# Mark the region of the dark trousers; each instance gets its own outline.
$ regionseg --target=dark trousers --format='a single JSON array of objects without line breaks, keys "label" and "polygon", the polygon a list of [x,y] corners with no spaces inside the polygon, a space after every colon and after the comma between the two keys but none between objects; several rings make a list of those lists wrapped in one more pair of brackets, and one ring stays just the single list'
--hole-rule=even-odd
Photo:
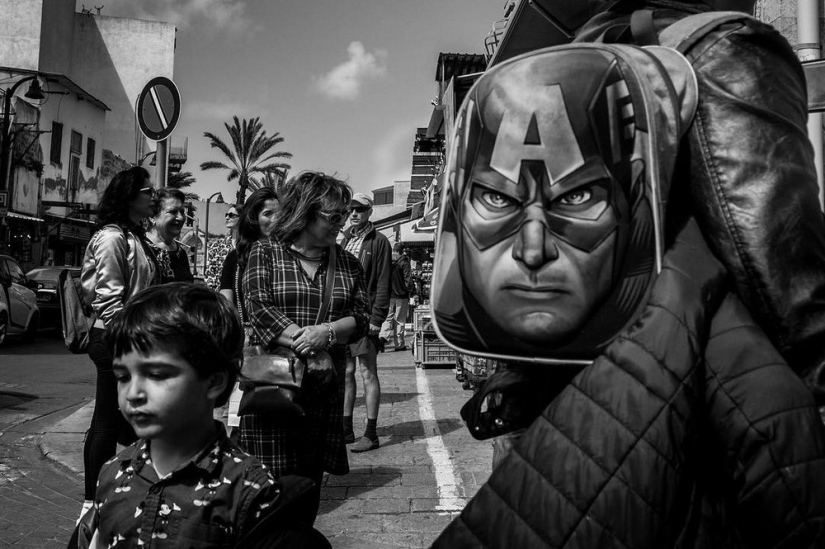
[{"label": "dark trousers", "polygon": [[117,385],[113,372],[113,350],[105,338],[105,329],[93,328],[90,334],[88,353],[97,370],[96,400],[90,427],[86,435],[84,447],[85,499],[90,500],[95,497],[97,479],[103,464],[115,455],[118,441],[122,444],[130,444],[136,440],[134,431],[119,411]]}]

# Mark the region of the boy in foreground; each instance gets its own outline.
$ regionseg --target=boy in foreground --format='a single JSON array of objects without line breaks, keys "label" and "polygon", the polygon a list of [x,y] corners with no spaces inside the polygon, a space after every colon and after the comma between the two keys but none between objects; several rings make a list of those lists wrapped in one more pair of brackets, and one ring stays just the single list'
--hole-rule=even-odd
[{"label": "boy in foreground", "polygon": [[216,293],[202,286],[175,283],[150,288],[137,295],[110,326],[108,336],[114,345],[114,373],[118,383],[119,408],[141,439],[105,465],[99,477],[95,505],[81,523],[79,546],[116,547],[330,547],[322,535],[297,519],[302,497],[313,485],[308,479],[286,477],[277,482],[261,463],[229,440],[221,424],[213,420],[213,409],[226,403],[238,373],[242,355],[243,332],[235,310]]}]

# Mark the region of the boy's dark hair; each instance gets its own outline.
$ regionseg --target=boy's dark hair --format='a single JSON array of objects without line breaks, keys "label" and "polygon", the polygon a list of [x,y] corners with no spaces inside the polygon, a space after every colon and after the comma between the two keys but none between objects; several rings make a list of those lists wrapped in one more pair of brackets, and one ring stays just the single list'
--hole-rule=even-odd
[{"label": "boy's dark hair", "polygon": [[133,297],[119,315],[115,317],[108,328],[108,336],[114,348],[114,356],[118,357],[135,350],[141,353],[147,353],[157,347],[174,350],[195,369],[202,378],[220,371],[227,371],[227,387],[214,403],[216,407],[225,405],[233,388],[240,368],[244,337],[237,311],[227,300],[206,286],[190,283],[176,282],[147,288]]}]

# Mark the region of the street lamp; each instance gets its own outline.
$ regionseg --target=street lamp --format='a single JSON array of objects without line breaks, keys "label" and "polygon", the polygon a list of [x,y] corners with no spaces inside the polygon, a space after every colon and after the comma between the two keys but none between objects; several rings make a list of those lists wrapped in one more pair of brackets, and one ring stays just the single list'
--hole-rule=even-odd
[{"label": "street lamp", "polygon": [[24,83],[30,81],[32,82],[24,96],[34,100],[43,100],[45,96],[41,88],[36,74],[21,79],[5,92],[3,111],[2,130],[2,143],[0,143],[0,190],[8,190],[9,162],[11,144],[11,140],[9,135],[11,111],[11,100],[16,90]]},{"label": "street lamp", "polygon": [[206,276],[207,272],[208,248],[208,242],[209,234],[208,230],[209,226],[209,206],[211,199],[217,196],[215,203],[219,204],[223,204],[224,202],[221,192],[217,192],[206,199],[205,225],[204,230],[205,235],[204,242],[204,250],[203,275]]}]

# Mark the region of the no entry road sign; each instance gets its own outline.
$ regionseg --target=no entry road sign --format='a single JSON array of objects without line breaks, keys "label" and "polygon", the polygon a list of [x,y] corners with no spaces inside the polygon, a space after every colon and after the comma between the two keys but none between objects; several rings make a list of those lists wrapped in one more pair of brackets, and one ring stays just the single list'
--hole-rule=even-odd
[{"label": "no entry road sign", "polygon": [[159,141],[166,139],[173,131],[179,119],[181,110],[181,97],[176,85],[167,77],[155,77],[149,81],[143,89],[138,99],[136,112],[139,126],[143,134],[150,140]]}]

